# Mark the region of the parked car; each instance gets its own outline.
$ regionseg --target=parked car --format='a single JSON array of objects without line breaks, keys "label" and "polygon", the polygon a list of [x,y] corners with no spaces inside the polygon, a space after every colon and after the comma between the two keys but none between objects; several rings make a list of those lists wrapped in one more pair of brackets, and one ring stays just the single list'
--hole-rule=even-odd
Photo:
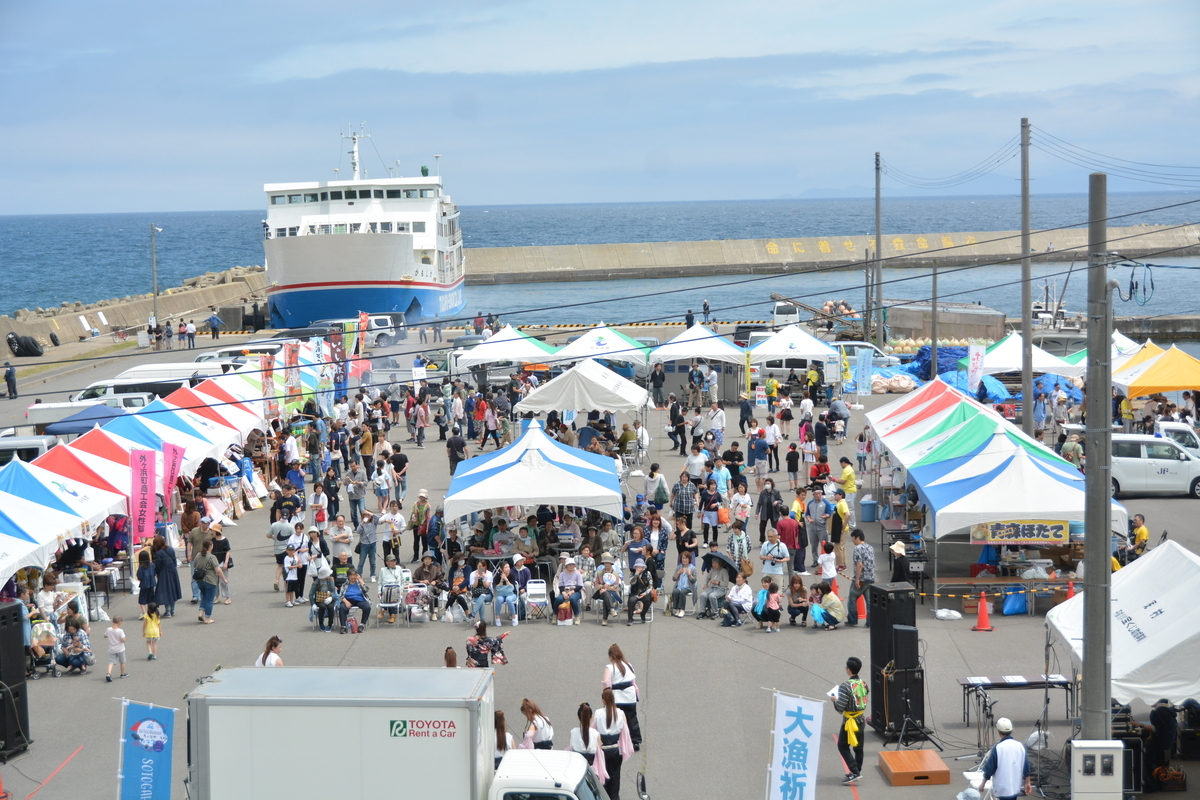
[{"label": "parked car", "polygon": [[[397,329],[395,319],[389,314],[368,315],[368,324],[366,334],[367,347],[382,348],[390,346],[393,342],[407,337],[403,327]],[[351,323],[357,327],[358,318],[342,318],[338,319],[326,319],[314,321],[313,326],[327,326],[345,331],[345,323]]]},{"label": "parked car", "polygon": [[1186,423],[1172,422],[1155,422],[1155,432],[1161,434],[1163,438],[1170,438],[1194,456],[1200,457],[1200,437],[1195,429]]},{"label": "parked car", "polygon": [[1123,493],[1152,494],[1188,494],[1200,499],[1200,459],[1187,451],[1172,438],[1141,434],[1112,434],[1112,491],[1114,496]]},{"label": "parked car", "polygon": [[885,352],[872,343],[860,341],[838,341],[830,343],[832,347],[845,349],[852,369],[857,362],[857,350],[863,348],[872,350],[872,364],[876,367],[895,367],[900,365],[901,361],[899,357]]},{"label": "parked car", "polygon": [[772,322],[772,326],[776,331],[788,325],[799,324],[800,320],[800,308],[790,303],[779,302],[774,305]]},{"label": "parked car", "polygon": [[750,323],[736,326],[733,336],[733,342],[737,345],[743,347],[749,346],[752,334],[760,332],[766,332],[766,336],[761,337],[764,339],[771,335],[770,326],[760,323]]}]

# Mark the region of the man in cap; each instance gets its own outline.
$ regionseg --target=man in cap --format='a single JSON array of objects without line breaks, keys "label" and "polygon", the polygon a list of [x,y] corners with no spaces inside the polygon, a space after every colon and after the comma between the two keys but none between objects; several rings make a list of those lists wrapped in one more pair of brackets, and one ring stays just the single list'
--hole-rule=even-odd
[{"label": "man in cap", "polygon": [[634,561],[633,566],[634,573],[629,586],[629,599],[627,605],[628,618],[627,626],[631,626],[636,607],[640,606],[640,615],[642,623],[646,623],[646,615],[652,602],[652,582],[650,576],[646,573],[644,560],[639,558]]},{"label": "man in cap", "polygon": [[747,468],[754,474],[756,481],[756,491],[762,492],[768,473],[770,447],[766,440],[766,433],[765,429],[760,428],[751,432],[751,439],[748,447],[747,462]]},{"label": "man in cap", "polygon": [[988,755],[983,767],[984,780],[992,779],[992,793],[997,800],[1012,800],[1023,794],[1032,794],[1030,775],[1031,770],[1024,745],[1012,738],[1013,725],[1009,719],[1003,717],[997,720],[995,727],[1001,738]]},{"label": "man in cap", "polygon": [[4,375],[8,399],[16,399],[18,396],[15,367],[12,366],[10,362],[6,361]]}]

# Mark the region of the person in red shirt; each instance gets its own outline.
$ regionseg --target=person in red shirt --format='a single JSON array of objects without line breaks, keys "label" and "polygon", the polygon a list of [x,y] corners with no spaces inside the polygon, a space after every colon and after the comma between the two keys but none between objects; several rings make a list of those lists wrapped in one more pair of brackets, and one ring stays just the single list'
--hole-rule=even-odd
[{"label": "person in red shirt", "polygon": [[781,541],[793,555],[793,571],[802,572],[804,568],[806,550],[805,543],[800,535],[800,526],[796,519],[789,516],[784,516],[775,523],[775,527]]}]

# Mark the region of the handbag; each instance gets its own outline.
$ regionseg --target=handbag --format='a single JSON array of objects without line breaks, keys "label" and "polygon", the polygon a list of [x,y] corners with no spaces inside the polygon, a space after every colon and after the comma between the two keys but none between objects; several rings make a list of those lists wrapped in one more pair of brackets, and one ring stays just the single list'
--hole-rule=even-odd
[{"label": "handbag", "polygon": [[726,507],[720,507],[717,512],[717,518],[718,524],[729,524],[731,520],[730,510]]},{"label": "handbag", "polygon": [[747,558],[744,557],[740,559],[739,570],[747,578],[751,577],[754,573],[754,567],[751,561]]},{"label": "handbag", "polygon": [[314,522],[319,523],[323,523],[327,521],[326,511],[324,507],[317,507],[314,511]]},{"label": "handbag", "polygon": [[84,658],[85,662],[88,666],[94,666],[96,663],[96,659],[95,654],[89,651],[84,654]]},{"label": "handbag", "polygon": [[197,560],[193,562],[192,580],[196,582],[200,582],[204,580],[207,574],[207,561],[201,562]]},{"label": "handbag", "polygon": [[354,545],[353,550],[354,554],[361,554],[362,543],[359,542]]},{"label": "handbag", "polygon": [[653,501],[659,505],[665,505],[669,500],[669,495],[665,488],[661,478],[655,490]]}]

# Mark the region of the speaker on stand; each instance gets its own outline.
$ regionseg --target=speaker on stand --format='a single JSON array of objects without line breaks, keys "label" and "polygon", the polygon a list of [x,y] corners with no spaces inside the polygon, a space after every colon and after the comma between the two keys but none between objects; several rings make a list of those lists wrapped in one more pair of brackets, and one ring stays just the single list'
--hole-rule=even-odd
[{"label": "speaker on stand", "polygon": [[14,754],[25,751],[31,742],[29,731],[28,699],[26,693],[26,659],[24,647],[23,625],[24,609],[20,602],[9,602],[0,605],[0,759],[1,764]]}]

